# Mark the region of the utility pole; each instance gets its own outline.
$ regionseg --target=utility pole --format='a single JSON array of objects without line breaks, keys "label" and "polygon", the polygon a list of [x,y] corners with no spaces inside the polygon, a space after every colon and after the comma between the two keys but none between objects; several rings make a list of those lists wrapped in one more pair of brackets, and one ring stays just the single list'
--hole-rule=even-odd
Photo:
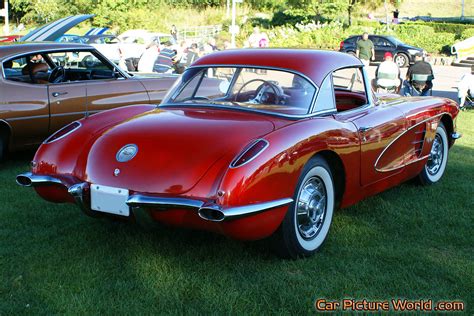
[{"label": "utility pole", "polygon": [[232,30],[231,31],[231,47],[233,48],[237,47],[235,45],[236,27],[236,0],[232,0],[232,21],[231,26]]},{"label": "utility pole", "polygon": [[461,20],[464,20],[464,8],[465,2],[466,1],[462,0],[462,7],[461,16]]},{"label": "utility pole", "polygon": [[0,16],[3,16],[5,20],[5,24],[3,29],[4,35],[9,35],[9,7],[8,0],[4,0],[4,8],[0,10],[1,13]]}]

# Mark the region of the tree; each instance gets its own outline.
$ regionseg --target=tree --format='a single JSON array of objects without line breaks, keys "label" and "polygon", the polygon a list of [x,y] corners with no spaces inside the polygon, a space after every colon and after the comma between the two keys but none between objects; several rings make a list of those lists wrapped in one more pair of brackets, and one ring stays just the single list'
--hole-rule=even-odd
[{"label": "tree", "polygon": [[349,25],[352,25],[352,14],[358,6],[363,5],[371,9],[376,9],[385,4],[386,10],[387,13],[387,4],[389,3],[396,6],[397,7],[401,1],[402,0],[349,0],[348,7],[347,6],[348,17],[348,21]]}]

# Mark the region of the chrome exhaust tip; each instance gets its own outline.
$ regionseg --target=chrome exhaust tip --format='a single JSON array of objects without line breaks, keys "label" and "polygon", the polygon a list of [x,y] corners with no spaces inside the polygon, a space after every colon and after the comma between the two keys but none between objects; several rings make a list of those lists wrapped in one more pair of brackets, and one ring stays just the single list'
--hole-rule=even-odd
[{"label": "chrome exhaust tip", "polygon": [[221,222],[225,219],[225,215],[220,209],[214,208],[209,208],[203,207],[198,210],[198,214],[202,219],[215,222]]},{"label": "chrome exhaust tip", "polygon": [[16,183],[21,186],[26,187],[30,187],[32,186],[32,182],[31,178],[29,174],[21,174],[16,177]]}]

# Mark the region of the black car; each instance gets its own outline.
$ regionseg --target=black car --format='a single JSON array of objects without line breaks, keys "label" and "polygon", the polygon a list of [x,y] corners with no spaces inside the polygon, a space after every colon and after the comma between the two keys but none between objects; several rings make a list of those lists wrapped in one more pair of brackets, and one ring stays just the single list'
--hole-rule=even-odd
[{"label": "black car", "polygon": [[[394,56],[394,60],[399,67],[405,67],[414,62],[415,53],[424,53],[423,49],[406,44],[392,36],[373,35],[369,35],[369,39],[374,43],[375,49],[375,61],[378,62],[383,61],[384,53],[389,52]],[[348,38],[340,43],[340,51],[348,53],[355,54],[357,41],[362,37],[360,36],[352,36]]]}]

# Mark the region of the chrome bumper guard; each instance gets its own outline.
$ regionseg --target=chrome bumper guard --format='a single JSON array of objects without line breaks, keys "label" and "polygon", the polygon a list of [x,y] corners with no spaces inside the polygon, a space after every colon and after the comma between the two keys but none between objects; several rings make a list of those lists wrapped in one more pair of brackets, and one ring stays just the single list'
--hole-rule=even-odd
[{"label": "chrome bumper guard", "polygon": [[[195,211],[202,219],[214,222],[220,222],[240,218],[257,214],[269,210],[287,205],[293,202],[293,198],[285,198],[277,200],[236,207],[224,208],[217,204],[194,199],[169,197],[158,197],[136,193],[131,195],[126,202],[131,209],[150,208],[166,210],[183,208]],[[88,182],[77,183],[73,183],[53,177],[44,175],[35,175],[29,172],[18,175],[16,179],[17,184],[25,187],[29,187],[51,185],[61,185],[68,189],[68,193],[73,197],[77,205],[85,212],[90,212],[90,209],[86,202],[85,195],[89,188]]]}]

